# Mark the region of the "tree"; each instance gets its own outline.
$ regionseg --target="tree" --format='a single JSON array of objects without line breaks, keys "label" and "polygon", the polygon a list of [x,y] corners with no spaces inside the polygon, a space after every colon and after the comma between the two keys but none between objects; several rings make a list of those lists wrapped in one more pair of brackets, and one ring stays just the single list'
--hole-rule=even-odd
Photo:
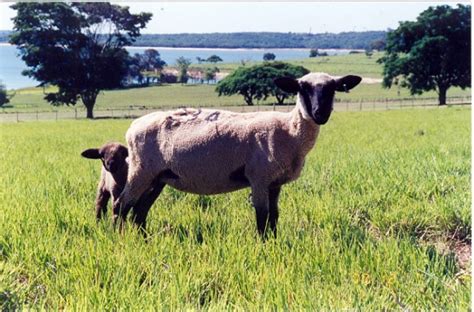
[{"label": "tree", "polygon": [[224,61],[218,56],[216,55],[210,55],[212,56],[208,57],[206,61],[208,62],[215,63]]},{"label": "tree", "polygon": [[207,60],[202,58],[198,56],[197,55],[196,59],[198,63],[198,64],[202,64],[201,63],[206,61]]},{"label": "tree", "polygon": [[276,57],[274,53],[265,53],[263,56],[263,60],[266,61],[271,61],[275,60]]},{"label": "tree", "polygon": [[310,49],[309,56],[310,58],[319,56],[319,52],[317,48],[312,48],[314,49]]},{"label": "tree", "polygon": [[7,92],[6,87],[0,80],[0,107],[1,107],[5,104],[9,103],[11,98],[14,96],[12,95],[8,95]]},{"label": "tree", "polygon": [[379,39],[371,42],[369,48],[372,50],[382,51],[385,50],[386,45],[386,41],[383,39]]},{"label": "tree", "polygon": [[271,95],[276,96],[278,103],[282,103],[290,95],[278,89],[273,81],[277,77],[290,77],[297,78],[309,72],[308,70],[303,67],[280,62],[273,62],[249,67],[240,67],[218,83],[216,90],[220,96],[223,95],[229,96],[235,94],[239,94],[243,96],[247,105],[253,105],[254,100],[265,100]]},{"label": "tree", "polygon": [[373,54],[373,52],[370,48],[366,48],[368,49],[365,49],[365,55],[369,58],[371,58]]},{"label": "tree", "polygon": [[70,3],[57,2],[43,3],[15,3],[11,8],[18,11],[14,20],[14,30],[9,43],[16,45],[19,50],[21,57],[29,68],[22,73],[37,80],[41,86],[50,84],[56,86],[58,91],[46,94],[45,99],[53,105],[75,105],[80,98],[87,110],[87,118],[93,118],[93,110],[97,96],[101,90],[120,87],[128,74],[127,66],[128,54],[124,47],[133,43],[151,17],[151,13],[131,14],[128,8],[103,2],[99,3],[76,2]]},{"label": "tree", "polygon": [[420,14],[415,22],[401,22],[398,28],[388,34],[385,55],[377,61],[383,64],[383,86],[389,88],[394,84],[400,83],[401,86],[409,88],[411,94],[420,94],[425,91],[436,90],[438,94],[439,105],[446,105],[447,90],[452,86],[457,86],[463,88],[470,87],[471,81],[471,6],[458,4],[457,9],[447,5],[431,7]]},{"label": "tree", "polygon": [[136,79],[139,84],[144,84],[148,85],[152,79],[159,79],[160,75],[159,73],[163,68],[166,64],[166,62],[162,60],[158,51],[154,49],[146,49],[143,54],[136,53],[129,61],[128,69],[129,73],[128,74],[132,79]]},{"label": "tree", "polygon": [[187,72],[189,67],[191,64],[192,63],[191,60],[183,57],[179,57],[176,61],[176,64],[178,68],[179,74],[178,73],[179,81],[180,82],[183,84],[187,83],[189,77]]},{"label": "tree", "polygon": [[211,80],[215,80],[216,79],[216,75],[219,71],[219,68],[217,67],[213,67],[215,68],[208,68],[205,70],[204,77],[208,84]]}]

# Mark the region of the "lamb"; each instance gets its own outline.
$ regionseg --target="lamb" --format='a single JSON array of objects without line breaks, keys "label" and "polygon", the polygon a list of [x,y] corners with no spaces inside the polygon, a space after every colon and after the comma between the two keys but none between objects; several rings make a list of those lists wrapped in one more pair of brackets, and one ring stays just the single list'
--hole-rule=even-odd
[{"label": "lamb", "polygon": [[[117,199],[123,190],[127,181],[128,167],[128,148],[119,143],[111,142],[105,144],[99,148],[93,148],[85,150],[80,154],[87,159],[100,159],[102,162],[101,176],[98,185],[96,199],[96,218],[98,221],[105,217],[107,210],[107,205],[110,198],[112,199],[112,203]],[[141,196],[139,203],[134,211],[140,211],[140,214],[135,214],[134,218],[139,221],[146,217],[146,214],[161,190],[158,191],[152,188]]]},{"label": "lamb", "polygon": [[[125,188],[114,204],[114,210],[120,214],[115,217],[123,223],[131,207],[135,205],[134,210],[141,210],[136,206],[140,196],[150,188],[157,187],[161,190],[166,185],[185,192],[208,195],[230,192],[250,186],[252,194],[252,203],[255,209],[258,233],[266,239],[269,227],[276,238],[279,214],[278,207],[278,200],[282,185],[295,180],[299,177],[303,167],[305,157],[315,144],[321,126],[327,122],[333,109],[335,91],[348,91],[360,83],[361,77],[352,75],[336,78],[324,73],[310,73],[299,79],[279,78],[275,80],[276,86],[288,93],[297,94],[295,108],[290,112],[268,112],[236,113],[222,110],[198,109],[182,109],[171,112],[157,112],[146,115],[134,121],[126,133],[126,138],[130,151],[130,167]],[[134,220],[138,226],[144,226],[140,221]]]}]

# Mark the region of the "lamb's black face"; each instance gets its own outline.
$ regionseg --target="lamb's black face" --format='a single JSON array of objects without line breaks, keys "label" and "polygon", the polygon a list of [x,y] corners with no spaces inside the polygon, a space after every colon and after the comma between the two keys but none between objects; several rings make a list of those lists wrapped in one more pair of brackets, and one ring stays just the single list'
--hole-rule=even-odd
[{"label": "lamb's black face", "polygon": [[115,173],[126,165],[126,159],[128,156],[128,149],[124,146],[118,143],[107,143],[99,149],[96,148],[84,150],[81,154],[83,157],[91,159],[100,159],[102,162],[105,169],[111,173]]},{"label": "lamb's black face", "polygon": [[106,170],[112,173],[116,172],[126,164],[126,159],[128,155],[128,149],[121,145],[115,145],[115,144],[111,146],[107,145],[100,149],[101,159]]},{"label": "lamb's black face", "polygon": [[303,99],[303,103],[306,107],[308,114],[312,117],[316,124],[323,125],[329,120],[331,113],[333,109],[333,105],[334,97],[336,89],[336,84],[334,80],[330,80],[323,84],[319,84],[313,85],[307,81],[300,82],[300,90],[299,92]]}]

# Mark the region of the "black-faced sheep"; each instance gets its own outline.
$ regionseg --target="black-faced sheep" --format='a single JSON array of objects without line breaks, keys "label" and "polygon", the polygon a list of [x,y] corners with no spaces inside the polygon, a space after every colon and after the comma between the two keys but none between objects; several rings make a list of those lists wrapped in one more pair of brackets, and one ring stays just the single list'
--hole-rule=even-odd
[{"label": "black-faced sheep", "polygon": [[[98,221],[106,215],[108,201],[111,199],[112,203],[117,199],[124,189],[127,180],[128,170],[128,149],[119,143],[113,142],[105,144],[99,148],[93,148],[85,150],[80,154],[84,157],[91,159],[100,159],[102,162],[101,174],[97,189],[96,202],[96,217]],[[142,195],[134,210],[134,219],[141,224],[145,224],[146,215],[149,209],[161,191],[155,188],[151,188]]]},{"label": "black-faced sheep", "polygon": [[159,186],[160,190],[166,185],[182,191],[198,194],[218,194],[250,187],[252,194],[252,203],[256,210],[257,227],[260,234],[265,237],[267,225],[275,235],[278,218],[278,199],[282,185],[299,178],[305,157],[315,144],[320,126],[327,122],[333,109],[335,91],[348,91],[360,83],[361,77],[351,75],[336,79],[324,73],[311,73],[299,79],[281,78],[274,80],[277,86],[286,92],[297,94],[297,101],[295,109],[289,113],[275,112],[235,113],[230,111],[204,109],[200,110],[184,109],[171,112],[157,112],[146,115],[134,121],[127,132],[126,137],[130,152],[129,163],[130,167],[126,185],[123,192],[114,204],[114,208],[123,222],[132,206],[137,210],[137,200],[150,188]]}]

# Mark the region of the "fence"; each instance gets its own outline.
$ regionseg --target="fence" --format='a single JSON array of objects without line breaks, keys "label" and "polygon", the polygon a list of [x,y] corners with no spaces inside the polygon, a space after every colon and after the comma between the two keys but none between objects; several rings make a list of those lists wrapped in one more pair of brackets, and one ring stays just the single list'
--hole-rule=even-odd
[{"label": "fence", "polygon": [[[386,99],[350,101],[335,101],[334,106],[335,112],[348,111],[364,111],[391,110],[411,108],[437,108],[439,107],[437,98],[405,98],[403,99]],[[81,107],[68,110],[40,111],[32,111],[24,112],[18,111],[12,112],[5,109],[0,113],[0,122],[11,122],[70,119],[85,119],[85,110]],[[151,107],[141,106],[130,106],[128,107],[118,107],[107,109],[99,109],[94,110],[94,117],[97,119],[132,118],[136,118],[154,111],[162,111],[179,107],[163,106],[155,106]],[[292,103],[287,105],[258,105],[250,106],[246,105],[226,106],[218,107],[224,109],[239,112],[270,111],[290,111],[294,106]],[[466,97],[451,97],[447,98],[447,105],[471,105],[471,96]],[[186,107],[197,107],[195,105]]]}]

